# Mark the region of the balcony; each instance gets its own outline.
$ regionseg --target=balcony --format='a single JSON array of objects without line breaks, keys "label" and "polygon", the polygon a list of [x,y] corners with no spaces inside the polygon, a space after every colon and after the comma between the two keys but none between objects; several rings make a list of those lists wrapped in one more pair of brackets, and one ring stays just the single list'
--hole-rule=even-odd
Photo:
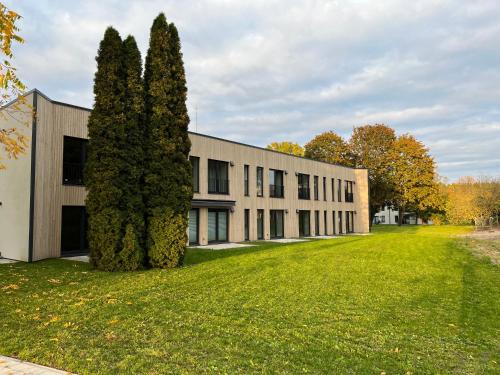
[{"label": "balcony", "polygon": [[79,185],[83,186],[84,184],[83,175],[84,165],[80,163],[74,163],[65,162],[63,165],[63,185]]},{"label": "balcony", "polygon": [[208,193],[213,194],[229,194],[229,180],[221,179],[209,179],[208,182]]},{"label": "balcony", "polygon": [[284,186],[282,185],[269,185],[269,196],[275,198],[284,198]]},{"label": "balcony", "polygon": [[309,200],[310,198],[310,188],[306,187],[299,187],[298,190],[298,198],[300,199],[304,199]]}]

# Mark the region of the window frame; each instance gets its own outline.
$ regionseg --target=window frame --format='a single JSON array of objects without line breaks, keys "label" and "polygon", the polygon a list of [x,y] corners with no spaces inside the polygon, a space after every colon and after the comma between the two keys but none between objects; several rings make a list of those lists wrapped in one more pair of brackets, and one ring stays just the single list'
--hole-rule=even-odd
[{"label": "window frame", "polygon": [[[230,194],[229,177],[229,162],[221,160],[212,159],[208,159],[207,162],[207,169],[208,193],[211,194],[228,195]],[[215,191],[211,190],[211,186],[210,182],[211,178],[210,173],[211,170],[210,165],[212,163],[216,163],[216,165],[221,166],[219,165],[224,165],[226,170],[226,175],[227,179],[226,180],[222,180],[219,178],[220,172],[219,167],[215,168],[217,176],[214,179],[219,181],[225,181],[227,186],[227,187],[226,191],[223,191],[217,187]]]},{"label": "window frame", "polygon": [[[200,164],[200,157],[194,156],[189,156],[190,164],[191,162],[192,172],[192,183],[193,193],[199,193],[200,191]],[[196,161],[197,166],[196,175],[196,186],[194,185],[195,173],[195,169],[193,165],[193,161]]]}]

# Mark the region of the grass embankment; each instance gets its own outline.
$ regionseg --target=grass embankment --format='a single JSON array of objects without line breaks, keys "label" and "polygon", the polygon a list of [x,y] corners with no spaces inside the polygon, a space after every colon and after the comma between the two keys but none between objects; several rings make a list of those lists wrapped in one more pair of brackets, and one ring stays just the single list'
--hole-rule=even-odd
[{"label": "grass embankment", "polygon": [[173,270],[154,270],[132,273],[105,273],[91,270],[87,264],[61,260],[51,260],[28,264],[0,265],[0,353],[82,374],[111,373],[252,373],[288,373],[292,372],[372,374],[422,373],[488,374],[498,372],[500,345],[500,273],[498,267],[472,255],[459,240],[449,237],[468,230],[460,227],[382,227],[373,236],[355,236],[286,245],[267,244],[253,248],[222,251],[190,250],[186,258],[186,267]]}]

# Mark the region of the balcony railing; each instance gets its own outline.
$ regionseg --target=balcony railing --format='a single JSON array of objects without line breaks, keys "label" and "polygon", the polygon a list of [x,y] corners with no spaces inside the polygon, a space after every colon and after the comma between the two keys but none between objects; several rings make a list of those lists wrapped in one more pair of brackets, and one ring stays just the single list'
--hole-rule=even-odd
[{"label": "balcony railing", "polygon": [[84,185],[83,174],[84,164],[78,163],[71,163],[65,162],[67,163],[63,163],[63,184],[72,185]]},{"label": "balcony railing", "polygon": [[208,182],[208,193],[215,194],[229,194],[229,180],[221,179],[209,179]]},{"label": "balcony railing", "polygon": [[346,191],[345,196],[345,202],[354,202],[353,195],[353,193],[347,193]]},{"label": "balcony railing", "polygon": [[282,185],[269,185],[269,195],[270,197],[279,198],[284,198],[284,186]]},{"label": "balcony railing", "polygon": [[310,188],[306,187],[299,187],[298,190],[298,198],[301,199],[310,199]]}]

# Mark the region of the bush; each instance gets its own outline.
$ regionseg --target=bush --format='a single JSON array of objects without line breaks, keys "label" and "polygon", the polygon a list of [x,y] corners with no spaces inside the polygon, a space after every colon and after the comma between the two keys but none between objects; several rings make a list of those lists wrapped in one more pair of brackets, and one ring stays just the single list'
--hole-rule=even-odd
[{"label": "bush", "polygon": [[187,234],[187,217],[180,214],[174,214],[170,208],[155,209],[149,219],[147,240],[148,242],[148,250],[149,262],[152,267],[167,268],[177,267],[182,263],[188,239]]},{"label": "bush", "polygon": [[122,249],[119,254],[120,258],[120,270],[127,271],[131,271],[139,269],[142,267],[143,257],[144,259],[143,251],[141,247],[140,236],[140,232],[135,229],[132,224],[127,224],[124,235],[123,240],[123,245]]},{"label": "bush", "polygon": [[112,208],[107,208],[102,211],[89,216],[89,224],[88,237],[90,252],[90,261],[93,266],[101,270],[110,271],[118,270],[120,263],[120,258],[118,254],[119,249],[115,246],[121,242],[121,226],[123,219],[119,210]]}]

